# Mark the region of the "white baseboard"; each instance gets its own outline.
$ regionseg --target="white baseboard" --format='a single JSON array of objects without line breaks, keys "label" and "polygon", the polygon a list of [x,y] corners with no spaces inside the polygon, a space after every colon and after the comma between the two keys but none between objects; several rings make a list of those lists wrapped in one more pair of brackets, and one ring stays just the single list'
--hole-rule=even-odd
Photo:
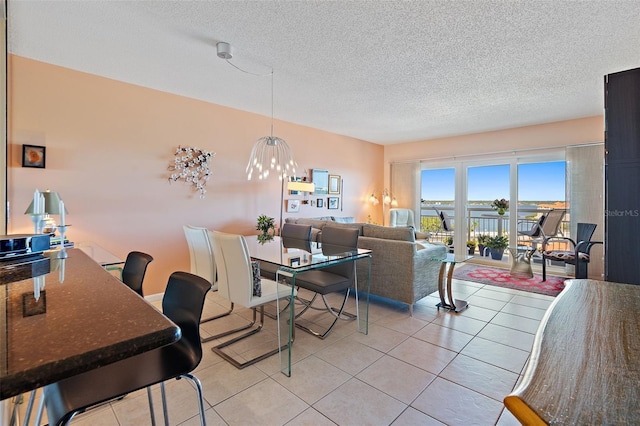
[{"label": "white baseboard", "polygon": [[154,302],[161,301],[164,295],[164,293],[155,293],[157,294],[148,295],[143,298],[149,302]]}]

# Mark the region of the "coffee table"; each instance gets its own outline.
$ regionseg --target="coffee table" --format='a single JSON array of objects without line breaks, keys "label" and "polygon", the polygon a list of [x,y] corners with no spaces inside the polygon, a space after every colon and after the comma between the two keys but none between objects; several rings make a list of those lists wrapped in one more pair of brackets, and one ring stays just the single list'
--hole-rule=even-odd
[{"label": "coffee table", "polygon": [[507,248],[509,251],[511,259],[511,264],[510,275],[512,276],[524,278],[533,278],[534,275],[531,266],[531,259],[536,250],[529,246],[511,246]]},{"label": "coffee table", "polygon": [[445,258],[435,258],[431,260],[441,261],[441,266],[438,281],[438,290],[441,302],[435,305],[439,308],[441,308],[456,312],[460,312],[469,307],[468,302],[463,300],[453,298],[452,293],[452,278],[455,264],[465,262],[474,256],[465,256],[457,260],[454,254],[448,253]]}]

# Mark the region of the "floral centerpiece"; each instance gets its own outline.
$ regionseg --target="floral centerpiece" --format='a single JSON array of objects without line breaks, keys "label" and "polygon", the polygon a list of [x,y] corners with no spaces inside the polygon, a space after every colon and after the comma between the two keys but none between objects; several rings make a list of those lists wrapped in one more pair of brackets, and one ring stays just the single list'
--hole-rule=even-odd
[{"label": "floral centerpiece", "polygon": [[264,215],[258,216],[256,229],[262,232],[258,236],[258,241],[262,243],[272,240],[275,234],[275,219],[271,217]]},{"label": "floral centerpiece", "polygon": [[503,199],[496,199],[491,203],[491,207],[495,210],[497,210],[499,215],[504,215],[505,213],[509,208],[509,203],[506,199],[502,198]]}]

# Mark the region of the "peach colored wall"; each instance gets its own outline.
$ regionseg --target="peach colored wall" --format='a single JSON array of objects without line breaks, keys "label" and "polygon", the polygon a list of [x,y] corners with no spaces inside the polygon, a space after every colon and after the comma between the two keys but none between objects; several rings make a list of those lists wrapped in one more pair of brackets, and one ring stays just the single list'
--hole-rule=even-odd
[{"label": "peach colored wall", "polygon": [[385,146],[384,156],[385,172],[385,183],[388,187],[389,175],[389,164],[394,162],[419,159],[423,160],[507,151],[558,147],[604,141],[604,116],[593,116],[584,118],[555,122],[496,131],[472,134]]},{"label": "peach colored wall", "polygon": [[[280,183],[276,178],[265,181],[246,181],[245,169],[254,141],[270,132],[269,118],[200,101],[116,81],[16,56],[10,56],[8,77],[9,95],[9,124],[8,197],[10,208],[8,233],[33,232],[30,217],[23,214],[31,199],[34,189],[59,191],[68,209],[69,238],[77,242],[95,242],[123,259],[130,250],[146,251],[156,259],[149,265],[144,292],[151,294],[163,291],[170,272],[189,269],[189,256],[181,226],[188,224],[244,234],[257,233],[254,229],[257,216],[264,213],[279,219],[280,205]],[[302,205],[300,213],[283,216],[354,216],[364,222],[370,213],[375,221],[381,221],[381,207],[373,210],[365,203],[369,193],[383,187],[383,146],[285,122],[277,121],[274,126],[276,135],[285,139],[290,145],[300,169],[321,168],[344,178],[344,211]],[[199,147],[217,153],[211,164],[213,174],[207,185],[207,195],[203,200],[184,183],[168,183],[168,169],[178,145]],[[46,169],[21,168],[21,144],[42,145],[46,147]]]}]

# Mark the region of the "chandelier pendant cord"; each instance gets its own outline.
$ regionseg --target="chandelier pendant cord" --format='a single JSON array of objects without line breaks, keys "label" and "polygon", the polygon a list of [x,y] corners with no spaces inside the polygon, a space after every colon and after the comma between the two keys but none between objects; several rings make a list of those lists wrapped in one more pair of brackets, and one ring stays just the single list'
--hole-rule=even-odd
[{"label": "chandelier pendant cord", "polygon": [[231,62],[230,59],[224,59],[228,64],[240,71],[244,73],[256,76],[271,76],[271,131],[270,135],[273,136],[273,131],[274,109],[274,72],[272,67],[270,72],[265,74],[259,73],[254,73],[243,69]]}]

